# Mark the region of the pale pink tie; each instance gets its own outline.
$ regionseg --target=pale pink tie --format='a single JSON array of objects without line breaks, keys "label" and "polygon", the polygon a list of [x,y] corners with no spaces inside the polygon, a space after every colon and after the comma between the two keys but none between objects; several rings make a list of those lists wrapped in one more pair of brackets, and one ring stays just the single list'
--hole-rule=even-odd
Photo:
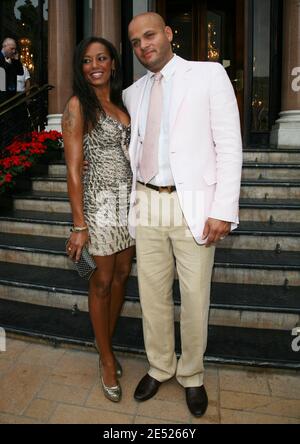
[{"label": "pale pink tie", "polygon": [[151,90],[148,113],[146,129],[144,140],[142,157],[140,163],[140,173],[144,182],[147,183],[158,173],[158,150],[162,116],[163,101],[162,82],[161,82],[163,75],[160,72],[154,75],[154,81]]}]

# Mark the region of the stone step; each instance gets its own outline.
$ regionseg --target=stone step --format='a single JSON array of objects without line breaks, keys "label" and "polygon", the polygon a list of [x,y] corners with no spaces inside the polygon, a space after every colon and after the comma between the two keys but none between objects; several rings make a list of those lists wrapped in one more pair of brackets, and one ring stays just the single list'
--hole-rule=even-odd
[{"label": "stone step", "polygon": [[35,192],[31,191],[31,192],[19,194],[13,196],[13,206],[15,210],[30,211],[48,212],[59,213],[70,213],[71,209],[67,193],[59,193],[39,192]]},{"label": "stone step", "polygon": [[[300,222],[300,199],[257,199],[249,198],[249,199],[240,199],[240,219],[244,221],[254,221],[267,222],[272,217],[275,222]],[[70,213],[71,210],[67,194],[65,193],[54,193],[30,192],[17,195],[14,196],[14,206],[15,210],[34,211],[54,213]]]},{"label": "stone step", "polygon": [[[243,174],[242,176],[244,180],[251,179],[259,179],[260,177],[268,179],[300,179],[300,163],[284,164],[281,163],[277,164],[269,164],[253,162],[245,162],[243,168]],[[66,165],[62,164],[53,164],[49,166],[49,176],[55,176],[66,177]]]},{"label": "stone step", "polygon": [[252,250],[287,251],[300,251],[300,223],[275,223],[271,224],[267,222],[256,222],[242,221],[237,230],[234,231],[219,244],[219,247],[223,249],[225,248],[241,250],[243,249]]},{"label": "stone step", "polygon": [[253,180],[267,179],[280,180],[284,179],[287,180],[296,179],[300,180],[300,164],[261,164],[253,162],[253,163],[249,162],[244,164],[242,174],[242,180]]},{"label": "stone step", "polygon": [[[287,282],[292,286],[296,286],[300,285],[300,257],[298,252],[285,252],[277,253],[273,251],[253,250],[239,250],[223,249],[219,248],[216,253],[213,277],[214,282],[267,285],[283,285]],[[65,239],[59,238],[11,234],[0,234],[0,261],[5,262],[39,266],[69,270],[73,269],[73,264],[68,258],[65,253]],[[136,276],[136,265],[134,262],[131,275]]]},{"label": "stone step", "polygon": [[260,180],[252,180],[242,181],[241,192],[240,197],[243,199],[247,198],[264,199],[262,198],[271,199],[300,199],[300,180],[272,180],[262,179]]},{"label": "stone step", "polygon": [[[271,199],[271,198],[285,199],[300,198],[300,180],[273,180],[261,179],[259,180],[252,180],[242,181],[241,192],[241,198],[265,198],[266,196]],[[48,177],[34,178],[32,184],[32,190],[36,192],[67,193],[67,186],[66,179],[62,177],[52,177]]]},{"label": "stone step", "polygon": [[[235,284],[213,283],[211,297],[211,307],[216,309],[233,310],[240,310],[245,309],[249,311],[253,311],[276,312],[294,314],[300,314],[300,310],[299,287],[283,286],[251,285],[240,286]],[[63,294],[67,296],[75,295],[85,298],[88,294],[88,282],[80,278],[75,271],[56,269],[38,266],[26,265],[13,264],[0,262],[0,284],[14,287],[19,286],[20,288],[37,290]],[[139,293],[137,280],[136,276],[131,276],[128,282],[126,292],[126,300],[139,303]],[[180,302],[180,292],[178,282],[179,281],[175,280],[173,290],[174,301],[177,306]],[[68,308],[73,308],[73,305],[68,305]],[[31,303],[29,299],[27,302]]]},{"label": "stone step", "polygon": [[40,177],[32,178],[32,190],[40,192],[39,191],[55,193],[62,192],[67,193],[67,182],[65,177],[63,176],[49,176],[45,177]]},{"label": "stone step", "polygon": [[[225,240],[220,243],[220,248],[249,249],[277,250],[288,251],[300,251],[300,223],[276,223],[270,224],[267,222],[241,222],[237,230],[233,231]],[[25,211],[15,210],[17,211],[3,211],[0,217],[0,232],[5,233],[26,234],[31,235],[67,238],[69,235],[72,222],[71,214]]]},{"label": "stone step", "polygon": [[272,163],[283,163],[283,164],[292,162],[296,162],[300,163],[300,149],[289,149],[291,150],[285,149],[248,149],[243,149],[243,158],[245,162],[249,162]]},{"label": "stone step", "polygon": [[69,213],[64,213],[42,212],[35,211],[13,210],[3,211],[0,216],[0,232],[5,233],[26,234],[30,235],[67,238],[70,233],[70,229],[72,225],[72,215]]},{"label": "stone step", "polygon": [[[208,344],[205,356],[205,362],[210,362],[267,367],[299,369],[300,365],[298,354],[293,351],[291,346],[293,338],[290,331],[217,326],[211,325],[208,330]],[[3,300],[0,300],[0,324],[8,334],[18,335],[36,340],[45,340],[55,345],[66,344],[79,347],[94,347],[94,336],[88,313],[84,312],[73,313],[73,311]],[[113,340],[114,349],[118,351],[141,354],[145,353],[143,339],[141,318],[120,317]],[[180,333],[179,324],[175,322],[176,353],[180,354]]]},{"label": "stone step", "polygon": [[52,163],[54,164],[50,164],[49,167],[48,172],[49,176],[61,176],[66,177],[66,167],[65,163]]},{"label": "stone step", "polygon": [[300,280],[300,275],[298,270],[300,263],[299,252],[287,252],[277,253],[272,251],[256,250],[237,250],[223,249],[219,248],[216,252],[212,281],[222,283],[264,285],[284,285],[299,286]]},{"label": "stone step", "polygon": [[[295,287],[257,286],[249,285],[241,286],[237,285],[212,283],[211,296],[210,325],[216,325],[237,326],[249,328],[283,329],[291,331],[300,320],[300,301],[298,296],[299,288]],[[64,270],[25,265],[0,263],[0,299],[70,310],[88,312],[88,286],[87,282],[79,278],[76,272]],[[128,282],[126,292],[126,301],[123,309],[122,316],[141,318],[137,278],[131,275]],[[175,318],[179,321],[180,313],[180,294],[178,282],[175,280],[173,294],[175,305]]]},{"label": "stone step", "polygon": [[[292,330],[300,321],[300,314],[261,311],[249,310],[243,308],[222,309],[218,308],[210,308],[209,325],[235,326],[249,328],[258,328]],[[88,299],[76,294],[67,296],[66,294],[57,292],[54,294],[45,290],[35,290],[31,288],[20,288],[19,284],[16,287],[4,285],[0,283],[0,299],[15,301],[72,310],[75,312],[78,310],[88,312]],[[125,317],[129,317],[142,318],[142,313],[139,301],[134,301],[126,300],[123,307],[121,315]],[[180,307],[176,305],[174,313],[176,322],[180,320]]]},{"label": "stone step", "polygon": [[240,199],[240,220],[243,221],[278,222],[285,222],[300,223],[300,200],[294,199]]}]

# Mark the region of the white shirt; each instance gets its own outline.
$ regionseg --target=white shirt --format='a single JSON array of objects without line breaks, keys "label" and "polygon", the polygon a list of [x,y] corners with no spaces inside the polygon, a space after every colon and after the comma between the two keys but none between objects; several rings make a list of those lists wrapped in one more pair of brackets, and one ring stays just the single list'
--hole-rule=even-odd
[{"label": "white shirt", "polygon": [[[158,158],[158,174],[148,183],[158,186],[174,185],[174,180],[171,169],[169,157],[169,127],[170,103],[172,94],[173,80],[176,68],[176,55],[175,55],[161,71],[163,76],[162,80],[163,94],[163,104],[162,121],[159,139]],[[148,112],[150,101],[150,96],[151,90],[154,80],[154,73],[149,71],[147,74],[148,77],[142,102],[139,125],[139,133],[142,143],[145,135]],[[137,180],[143,183],[143,180],[138,169],[137,174]],[[141,160],[142,149],[140,149],[139,157]]]},{"label": "white shirt", "polygon": [[21,77],[21,75],[17,75],[17,92],[24,92],[25,90],[25,84],[26,80],[30,79],[30,74],[28,70],[24,64],[23,66],[24,73]]}]

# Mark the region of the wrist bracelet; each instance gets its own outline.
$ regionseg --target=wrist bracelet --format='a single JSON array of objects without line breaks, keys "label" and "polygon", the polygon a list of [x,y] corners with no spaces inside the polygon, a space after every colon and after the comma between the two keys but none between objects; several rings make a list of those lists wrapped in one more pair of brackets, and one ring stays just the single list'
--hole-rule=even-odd
[{"label": "wrist bracelet", "polygon": [[77,227],[75,226],[71,228],[71,232],[79,233],[85,231],[89,230],[88,229],[88,227],[87,226],[83,227]]}]

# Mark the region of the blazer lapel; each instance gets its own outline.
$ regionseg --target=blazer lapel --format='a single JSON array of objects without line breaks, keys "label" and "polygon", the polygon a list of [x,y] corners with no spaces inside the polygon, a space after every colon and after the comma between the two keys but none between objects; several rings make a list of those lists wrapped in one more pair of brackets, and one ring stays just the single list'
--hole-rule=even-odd
[{"label": "blazer lapel", "polygon": [[131,140],[129,148],[129,155],[131,160],[131,164],[133,171],[135,171],[136,165],[136,157],[138,150],[138,142],[139,124],[140,112],[145,89],[148,81],[148,76],[145,76],[132,87],[137,89],[134,92],[133,102],[131,105],[131,109],[133,110],[131,114],[131,125],[132,129]]},{"label": "blazer lapel", "polygon": [[180,62],[176,70],[174,79],[172,96],[170,106],[170,132],[172,133],[173,128],[176,122],[176,119],[178,115],[181,104],[183,100],[186,95],[189,84],[188,77],[190,72],[192,68],[188,62],[183,59],[179,58]]}]

